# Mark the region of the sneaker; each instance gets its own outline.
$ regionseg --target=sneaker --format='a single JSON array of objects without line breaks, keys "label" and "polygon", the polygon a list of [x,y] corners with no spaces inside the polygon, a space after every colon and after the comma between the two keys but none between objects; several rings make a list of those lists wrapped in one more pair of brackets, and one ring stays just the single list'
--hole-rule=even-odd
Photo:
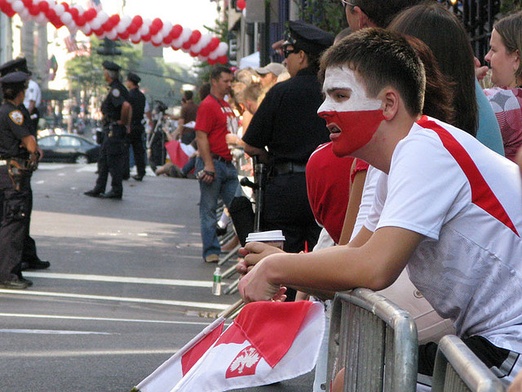
[{"label": "sneaker", "polygon": [[0,283],[0,289],[25,289],[29,286],[27,282],[22,281],[17,278],[1,282]]},{"label": "sneaker", "polygon": [[206,263],[218,263],[219,261],[219,255],[215,254],[211,254],[207,256],[206,255],[205,259],[204,259]]}]

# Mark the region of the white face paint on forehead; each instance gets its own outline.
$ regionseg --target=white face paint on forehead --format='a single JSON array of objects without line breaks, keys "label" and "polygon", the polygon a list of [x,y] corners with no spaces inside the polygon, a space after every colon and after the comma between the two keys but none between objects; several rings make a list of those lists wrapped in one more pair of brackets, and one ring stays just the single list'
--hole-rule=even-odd
[{"label": "white face paint on forehead", "polygon": [[[363,85],[357,80],[355,72],[346,66],[337,67],[328,67],[325,72],[325,78],[323,86],[323,91],[326,97],[318,112],[331,111],[335,111],[339,112],[346,111],[363,111],[379,109],[382,105],[382,101],[378,99],[368,98],[367,94]],[[343,90],[349,95],[349,99],[344,99],[338,100],[334,99],[336,92],[342,94]]]}]

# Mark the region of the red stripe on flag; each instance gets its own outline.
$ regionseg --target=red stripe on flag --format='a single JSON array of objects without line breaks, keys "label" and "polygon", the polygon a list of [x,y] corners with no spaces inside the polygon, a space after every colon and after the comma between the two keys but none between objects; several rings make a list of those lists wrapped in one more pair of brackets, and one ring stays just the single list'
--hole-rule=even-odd
[{"label": "red stripe on flag", "polygon": [[213,330],[182,356],[181,361],[182,372],[183,376],[184,376],[215,342],[223,331],[224,321],[221,325]]},{"label": "red stripe on flag", "polygon": [[417,123],[422,127],[433,130],[440,138],[444,146],[456,161],[463,171],[469,182],[471,188],[472,198],[472,202],[509,228],[518,236],[519,235],[515,226],[508,215],[506,211],[489,186],[472,159],[467,152],[457,140],[445,129],[425,116],[423,116]]},{"label": "red stripe on flag", "polygon": [[[242,343],[247,339],[272,368],[280,361],[290,348],[312,304],[310,301],[300,301],[298,302],[268,302],[250,303],[245,306],[235,320],[233,325],[224,333],[216,343],[216,346],[232,342]],[[272,332],[271,338],[267,339],[267,321]],[[237,328],[243,333],[238,333]]]}]

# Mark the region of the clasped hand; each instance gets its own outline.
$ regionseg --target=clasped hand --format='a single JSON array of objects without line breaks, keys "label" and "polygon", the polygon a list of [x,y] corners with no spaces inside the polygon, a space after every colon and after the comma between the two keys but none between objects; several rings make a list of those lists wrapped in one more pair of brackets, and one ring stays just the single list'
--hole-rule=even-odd
[{"label": "clasped hand", "polygon": [[242,257],[236,266],[237,271],[241,276],[238,288],[245,303],[263,300],[282,301],[286,300],[286,287],[277,284],[273,284],[268,281],[267,274],[267,264],[265,260],[268,256],[285,252],[280,249],[264,243],[256,242],[252,242],[239,249],[239,253]]}]

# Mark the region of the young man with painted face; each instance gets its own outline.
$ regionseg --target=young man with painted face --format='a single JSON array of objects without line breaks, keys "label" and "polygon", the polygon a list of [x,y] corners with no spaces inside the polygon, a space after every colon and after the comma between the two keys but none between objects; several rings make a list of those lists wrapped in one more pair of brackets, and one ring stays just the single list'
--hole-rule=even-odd
[{"label": "young man with painted face", "polygon": [[[458,334],[483,361],[508,383],[521,366],[522,336],[522,244],[520,236],[522,228],[522,185],[517,166],[489,149],[465,132],[427,116],[421,116],[425,78],[422,65],[405,39],[395,33],[379,29],[364,29],[349,36],[327,51],[322,59],[321,70],[326,98],[318,112],[327,122],[335,153],[340,156],[349,155],[363,159],[386,174],[378,183],[374,202],[363,228],[348,246],[339,246],[308,254],[286,254],[257,243],[248,243],[243,251],[245,268],[255,265],[240,281],[239,290],[245,302],[282,298],[286,285],[317,295],[332,296],[334,292],[360,287],[380,290],[392,284],[406,266],[411,280],[440,315],[453,321]],[[431,346],[420,350],[419,371],[428,375],[433,364],[434,352]]]}]

